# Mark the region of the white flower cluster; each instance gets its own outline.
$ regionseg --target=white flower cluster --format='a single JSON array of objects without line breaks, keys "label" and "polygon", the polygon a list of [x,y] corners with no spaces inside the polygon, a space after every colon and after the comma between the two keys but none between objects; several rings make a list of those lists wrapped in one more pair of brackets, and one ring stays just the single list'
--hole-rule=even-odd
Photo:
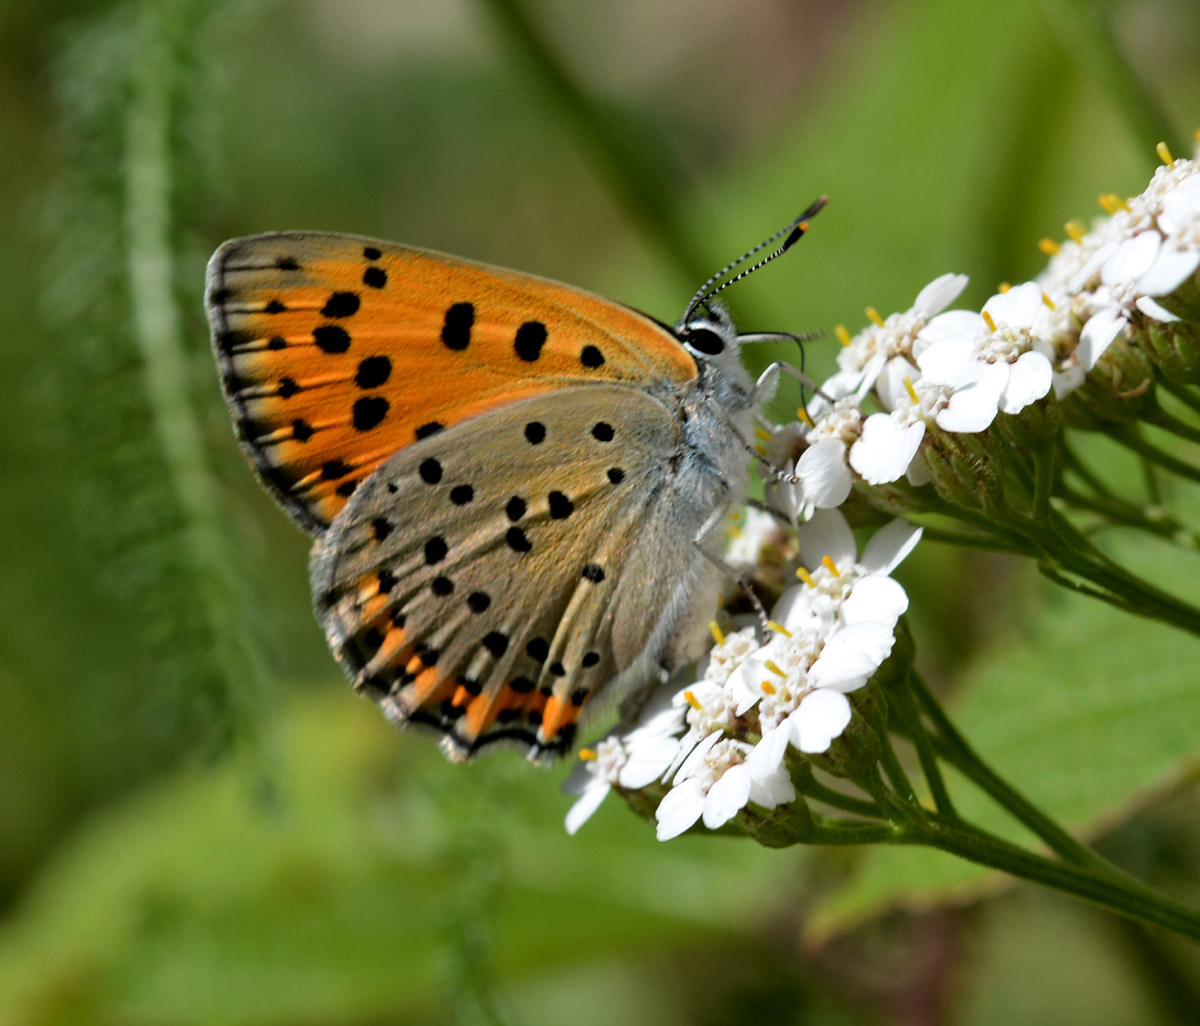
[{"label": "white flower cluster", "polygon": [[[910,309],[885,318],[869,308],[870,325],[853,337],[840,327],[839,371],[819,386],[797,422],[776,427],[763,446],[770,463],[792,470],[797,484],[767,483],[768,502],[791,513],[798,527],[802,583],[785,591],[773,613],[766,639],[749,627],[717,638],[702,678],[676,694],[656,698],[634,726],[586,750],[566,789],[581,796],[566,819],[573,834],[615,785],[627,790],[668,787],[657,809],[659,839],[675,837],[700,820],[711,829],[726,823],[750,802],[766,810],[797,798],[785,761],[789,747],[808,754],[825,752],[852,720],[847,694],[863,686],[888,657],[908,597],[888,574],[914,546],[921,532],[899,520],[876,532],[859,560],[847,520],[837,511],[858,481],[881,487],[903,479],[916,488],[931,481],[921,448],[932,437],[985,432],[1000,414],[1018,415],[1054,392],[1060,400],[1079,387],[1113,341],[1147,319],[1164,326],[1180,319],[1169,309],[1188,288],[1194,305],[1200,268],[1200,162],[1173,159],[1160,145],[1163,162],[1143,194],[1129,199],[1101,198],[1110,215],[1088,231],[1068,225],[1069,242],[1042,245],[1053,256],[1043,276],[992,295],[979,312],[947,309],[968,284],[965,275],[945,274],[921,289]],[[786,562],[780,555],[778,524],[768,514],[754,513],[730,550],[730,562],[762,571],[761,551],[774,549],[774,569]]]},{"label": "white flower cluster", "polygon": [[[567,790],[580,796],[566,819],[573,834],[615,785],[634,791],[656,783],[670,786],[657,808],[658,837],[664,840],[680,835],[700,819],[709,829],[722,826],[750,802],[767,810],[797,798],[784,761],[789,746],[809,754],[824,753],[850,722],[851,708],[846,695],[864,686],[892,651],[896,621],[907,607],[907,595],[889,574],[919,540],[920,530],[898,520],[876,532],[859,558],[853,533],[840,512],[823,509],[799,527],[800,557],[812,569],[802,571],[803,582],[785,591],[774,608],[767,639],[751,626],[723,635],[719,631],[701,678],[672,695],[668,691],[650,703],[632,729],[612,734],[582,753],[583,759],[567,783]],[[751,745],[745,737],[761,738]]]}]

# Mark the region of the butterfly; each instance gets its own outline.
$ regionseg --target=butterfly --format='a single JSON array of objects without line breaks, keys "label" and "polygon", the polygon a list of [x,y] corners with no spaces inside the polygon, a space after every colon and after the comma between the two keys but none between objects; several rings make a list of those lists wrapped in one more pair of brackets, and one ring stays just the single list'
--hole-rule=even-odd
[{"label": "butterfly", "polygon": [[244,451],[271,495],[314,540],[310,564],[314,609],[331,649],[357,691],[373,698],[391,721],[432,731],[450,758],[461,761],[499,742],[514,743],[539,762],[571,749],[582,713],[600,696],[634,701],[667,671],[695,658],[717,599],[723,567],[710,549],[727,512],[745,498],[754,410],[772,390],[778,363],[754,383],[739,360],[741,343],[790,335],[739,335],[715,295],[712,283],[782,235],[788,238],[763,264],[783,252],[802,235],[824,200],[708,281],[674,327],[608,299],[563,284],[409,246],[346,234],[289,231],[228,240],[208,265],[206,303],[223,391]]}]

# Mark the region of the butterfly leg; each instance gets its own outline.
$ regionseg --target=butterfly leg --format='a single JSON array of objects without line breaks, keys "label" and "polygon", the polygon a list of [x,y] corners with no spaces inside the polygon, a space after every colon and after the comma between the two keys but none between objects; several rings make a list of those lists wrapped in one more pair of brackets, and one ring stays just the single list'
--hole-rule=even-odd
[{"label": "butterfly leg", "polygon": [[748,441],[742,434],[737,425],[722,408],[714,405],[713,410],[719,415],[731,433],[738,441],[743,449],[763,468],[774,481],[795,486],[801,483],[798,477],[774,466],[767,457]]},{"label": "butterfly leg", "polygon": [[757,615],[764,635],[768,628],[768,617],[767,612],[746,578],[722,559],[709,551],[705,545],[705,541],[723,521],[728,515],[733,502],[728,486],[724,484],[724,493],[722,499],[714,508],[702,526],[693,537],[693,543],[703,557],[727,576],[733,579],[746,594]]}]

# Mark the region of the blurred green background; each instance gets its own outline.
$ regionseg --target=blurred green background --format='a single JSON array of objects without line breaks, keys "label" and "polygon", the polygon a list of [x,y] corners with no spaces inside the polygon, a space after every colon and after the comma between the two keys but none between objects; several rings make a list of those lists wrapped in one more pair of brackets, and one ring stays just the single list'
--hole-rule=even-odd
[{"label": "blurred green background", "polygon": [[[1185,944],[937,857],[911,852],[763,851],[732,839],[686,838],[665,846],[613,800],[572,840],[562,832],[564,770],[537,772],[506,752],[467,767],[449,767],[426,739],[396,734],[346,689],[309,613],[305,540],[258,488],[237,452],[217,387],[201,306],[204,261],[224,237],[273,229],[326,228],[393,238],[576,282],[673,321],[700,279],[826,192],[833,198],[802,247],[728,296],[744,328],[808,331],[907,306],[923,283],[949,269],[972,275],[971,302],[1043,265],[1035,241],[1094,211],[1097,193],[1140,191],[1161,137],[1185,154],[1200,117],[1200,11],[1191,0],[816,2],[725,0],[579,4],[564,0],[128,0],[0,4],[0,307],[4,310],[0,602],[0,1024],[595,1023],[1171,1024],[1200,1022],[1200,957]],[[1044,590],[1024,567],[927,545],[905,567],[921,659],[986,757],[1123,866],[1184,899],[1200,900],[1200,806],[1195,787],[1200,715],[1193,642]],[[1195,567],[1175,557],[1123,542],[1128,557],[1195,594]],[[835,341],[810,345],[811,367],[830,370]]]}]

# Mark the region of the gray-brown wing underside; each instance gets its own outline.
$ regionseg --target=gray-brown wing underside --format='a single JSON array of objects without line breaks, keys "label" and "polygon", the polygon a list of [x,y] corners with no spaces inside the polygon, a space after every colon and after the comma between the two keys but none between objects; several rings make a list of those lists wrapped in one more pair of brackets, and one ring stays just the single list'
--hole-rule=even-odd
[{"label": "gray-brown wing underside", "polygon": [[569,749],[582,708],[602,689],[614,693],[648,678],[695,604],[712,605],[716,583],[692,539],[714,505],[710,497],[679,495],[674,471],[681,454],[682,428],[669,407],[642,392],[621,386],[595,384],[518,402],[422,440],[400,451],[366,480],[314,548],[311,573],[316,609],[329,643],[356,688],[371,695],[394,721],[433,728],[452,757],[465,758],[492,742],[510,740],[529,747],[532,758]]}]

